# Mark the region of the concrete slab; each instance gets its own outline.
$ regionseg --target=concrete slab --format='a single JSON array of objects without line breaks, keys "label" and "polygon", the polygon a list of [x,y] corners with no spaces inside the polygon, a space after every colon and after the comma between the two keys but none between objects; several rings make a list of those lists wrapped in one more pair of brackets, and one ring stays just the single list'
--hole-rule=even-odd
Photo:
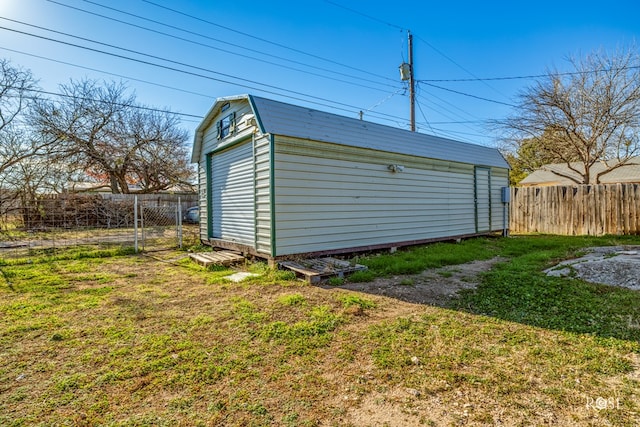
[{"label": "concrete slab", "polygon": [[590,248],[584,256],[574,259],[566,260],[551,268],[545,270],[546,275],[557,277],[566,277],[573,276],[589,282],[624,287],[634,290],[640,290],[640,254],[638,247],[618,246]]},{"label": "concrete slab", "polygon": [[252,273],[246,272],[238,272],[231,275],[227,276],[224,277],[224,278],[236,283],[240,282],[246,279],[246,278],[259,276],[259,274]]}]

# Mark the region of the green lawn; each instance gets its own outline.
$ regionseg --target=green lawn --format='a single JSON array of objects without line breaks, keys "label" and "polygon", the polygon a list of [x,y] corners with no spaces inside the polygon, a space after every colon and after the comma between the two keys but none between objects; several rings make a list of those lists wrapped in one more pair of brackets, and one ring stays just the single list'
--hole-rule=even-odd
[{"label": "green lawn", "polygon": [[466,291],[445,308],[409,303],[382,296],[307,285],[288,272],[271,270],[261,263],[242,267],[261,275],[235,284],[223,278],[234,271],[222,268],[206,270],[184,258],[183,252],[167,252],[151,257],[131,254],[125,250],[64,252],[27,260],[0,260],[0,425],[96,425],[139,426],[174,425],[277,426],[546,425],[640,425],[640,292],[592,284],[569,278],[548,278],[540,271],[593,245],[640,244],[640,238],[533,237],[473,239],[458,243],[441,243],[383,255],[359,256],[355,261],[369,266],[369,271],[352,276],[353,281],[417,273],[426,269],[499,256],[505,259],[483,275],[478,289]]}]

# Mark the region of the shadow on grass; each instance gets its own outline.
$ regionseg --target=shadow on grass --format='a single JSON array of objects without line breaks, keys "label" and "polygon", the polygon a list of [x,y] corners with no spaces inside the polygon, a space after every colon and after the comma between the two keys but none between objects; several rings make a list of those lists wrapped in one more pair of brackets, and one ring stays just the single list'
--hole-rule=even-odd
[{"label": "shadow on grass", "polygon": [[640,292],[613,286],[593,284],[570,278],[551,278],[542,273],[518,271],[514,265],[518,262],[510,261],[496,266],[484,276],[479,286],[474,290],[463,290],[459,296],[451,301],[450,308],[493,317],[543,328],[595,335],[606,338],[640,341]]},{"label": "shadow on grass", "polygon": [[[593,284],[572,278],[547,277],[543,270],[554,265],[559,261],[575,257],[591,246],[628,245],[640,245],[640,238],[633,236],[597,237],[528,236],[503,239],[474,239],[457,244],[446,244],[410,250],[398,256],[394,264],[394,255],[376,256],[372,261],[365,259],[357,262],[368,264],[372,272],[378,275],[389,275],[381,266],[396,264],[393,274],[403,274],[402,267],[409,258],[411,267],[405,274],[414,274],[423,264],[427,268],[469,262],[468,258],[485,259],[497,256],[507,260],[493,265],[490,270],[477,277],[478,284],[459,291],[455,297],[447,295],[439,299],[427,296],[421,302],[419,293],[409,285],[405,294],[401,291],[388,292],[386,295],[410,302],[423,303],[496,318],[543,328],[640,342],[640,292],[619,287]],[[385,295],[380,289],[360,287],[361,291]],[[430,292],[426,286],[423,292]]]}]

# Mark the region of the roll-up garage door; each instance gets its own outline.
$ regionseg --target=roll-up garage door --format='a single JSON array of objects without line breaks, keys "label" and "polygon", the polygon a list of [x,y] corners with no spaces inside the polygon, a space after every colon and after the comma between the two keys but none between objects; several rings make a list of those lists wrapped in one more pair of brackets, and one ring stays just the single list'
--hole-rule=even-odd
[{"label": "roll-up garage door", "polygon": [[213,155],[211,164],[212,190],[212,227],[213,237],[246,245],[254,246],[255,240],[255,223],[254,206],[255,202],[254,189],[253,155],[252,142],[250,141]]}]

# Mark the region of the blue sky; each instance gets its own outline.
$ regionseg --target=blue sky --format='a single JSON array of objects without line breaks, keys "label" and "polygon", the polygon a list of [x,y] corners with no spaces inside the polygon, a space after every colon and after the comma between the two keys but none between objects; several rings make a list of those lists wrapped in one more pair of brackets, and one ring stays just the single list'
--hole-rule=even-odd
[{"label": "blue sky", "polygon": [[532,79],[457,81],[440,82],[433,80],[487,78],[538,75],[551,68],[561,71],[570,70],[566,57],[583,55],[599,49],[613,50],[630,46],[640,37],[639,5],[637,1],[587,2],[456,2],[328,0],[275,1],[61,0],[0,0],[0,56],[31,70],[45,91],[57,92],[59,84],[86,77],[94,79],[124,81],[141,103],[182,113],[183,126],[193,132],[200,116],[205,114],[217,97],[249,93],[354,117],[362,110],[366,120],[408,129],[408,92],[399,77],[398,66],[407,59],[407,29],[414,35],[415,72],[418,83],[417,131],[485,145],[494,145],[498,134],[486,123],[510,115],[516,94],[533,83]]}]

